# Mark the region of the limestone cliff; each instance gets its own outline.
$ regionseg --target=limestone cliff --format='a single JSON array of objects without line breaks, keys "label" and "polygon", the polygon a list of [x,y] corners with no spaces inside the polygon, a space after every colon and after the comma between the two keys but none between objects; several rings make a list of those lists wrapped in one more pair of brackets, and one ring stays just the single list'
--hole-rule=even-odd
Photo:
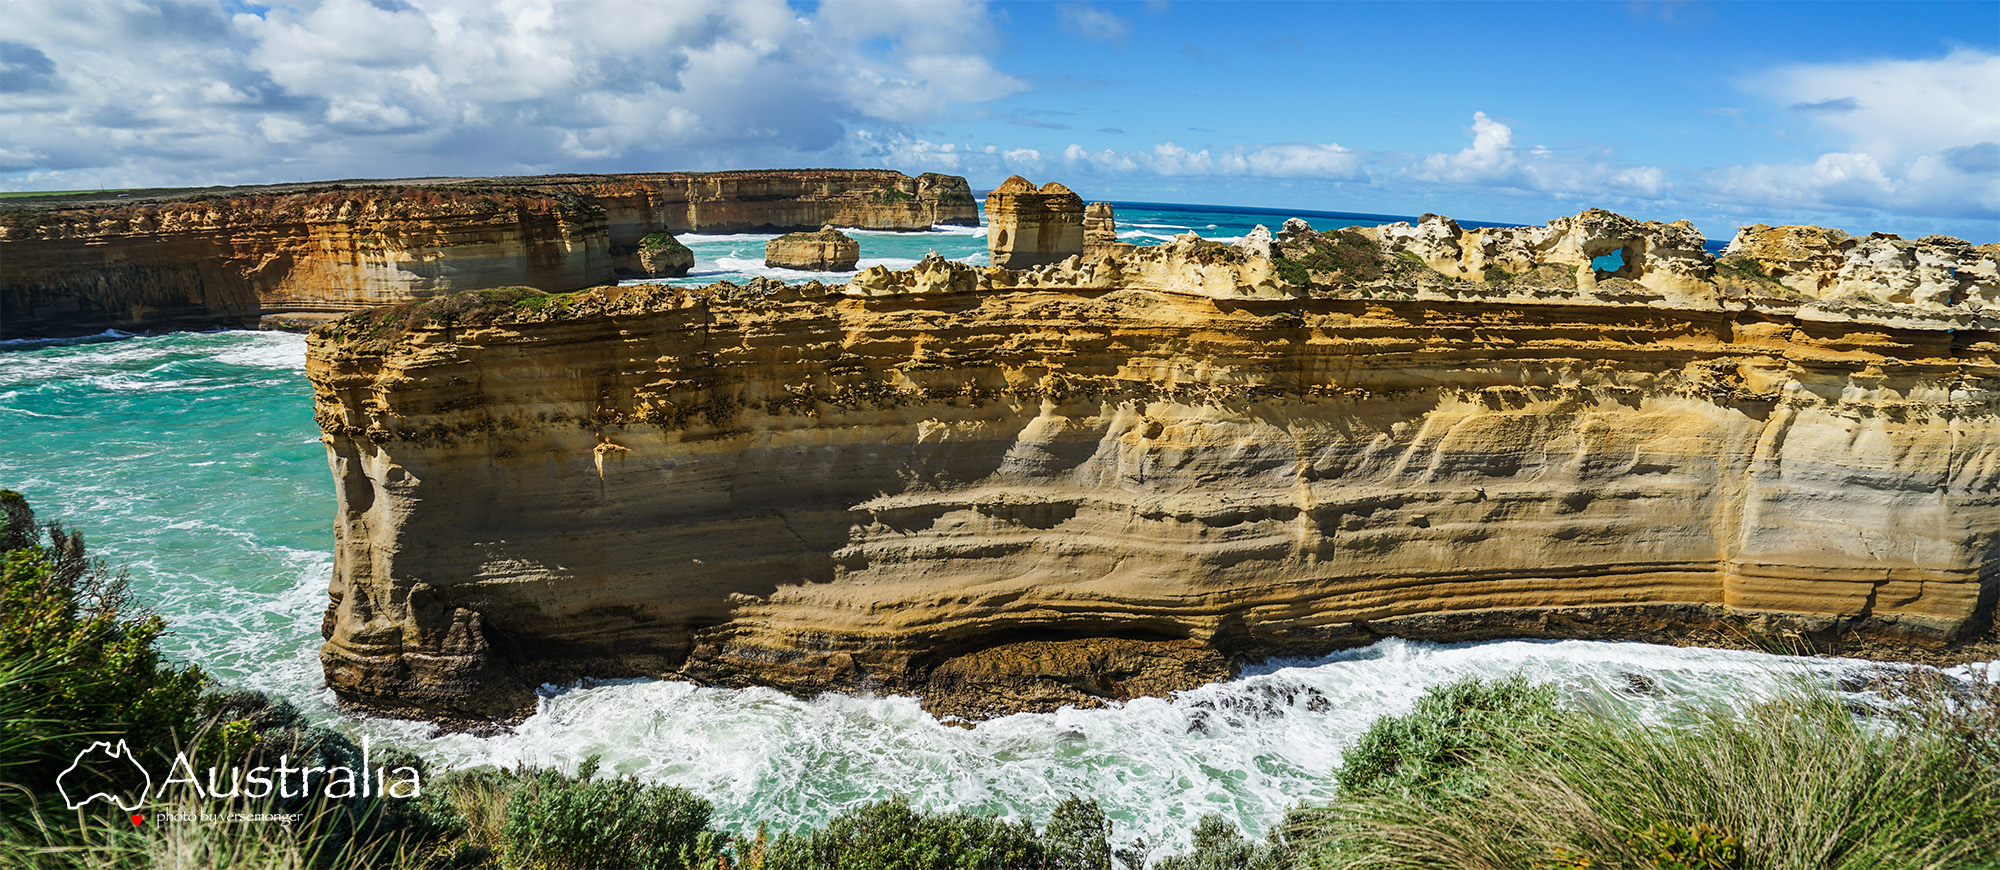
[{"label": "limestone cliff", "polygon": [[829,224],[816,232],[786,234],[767,242],[765,265],[772,268],[784,268],[814,271],[853,271],[858,263],[860,251],[858,242]]},{"label": "limestone cliff", "polygon": [[1085,253],[1085,207],[1081,198],[1065,186],[1051,181],[1038,189],[1020,175],[1010,177],[987,196],[986,204],[989,262],[996,266],[1019,269],[1055,263]]},{"label": "limestone cliff", "polygon": [[340,312],[471,288],[521,284],[552,291],[573,290],[605,282],[612,276],[603,212],[573,199],[541,194],[374,187],[267,196],[255,195],[68,211],[13,213],[0,220],[0,338],[103,330],[250,325],[269,312]]},{"label": "limestone cliff", "polygon": [[925,230],[937,225],[978,226],[978,206],[964,177],[925,173],[914,178],[889,170],[812,169],[715,172],[640,173],[602,176],[549,176],[518,180],[534,188],[569,193],[599,204],[607,212],[613,247],[635,244],[640,238],[652,232],[707,233],[813,231],[824,225],[882,230]]},{"label": "limestone cliff", "polygon": [[0,216],[0,338],[106,330],[255,325],[261,316],[335,313],[474,288],[529,286],[555,292],[578,290],[613,278],[684,275],[693,258],[669,237],[653,250],[643,240],[666,233],[811,229],[828,223],[872,229],[919,230],[938,224],[978,225],[977,207],[964,178],[929,173],[913,178],[887,170],[769,170],[757,171],[483,179],[422,179],[420,185],[377,182],[147,192],[145,202],[78,202],[75,196],[8,199]]},{"label": "limestone cliff", "polygon": [[[314,332],[307,364],[339,499],[336,564],[321,659],[339,697],[364,707],[440,718],[518,713],[542,681],[662,673],[722,684],[922,692],[933,710],[971,714],[1158,693],[1220,676],[1244,657],[1362,643],[1385,634],[1445,638],[1503,635],[1681,637],[1722,626],[1808,633],[1828,642],[1943,642],[1984,626],[2000,588],[2000,323],[1979,312],[1738,297],[1681,284],[1681,242],[1668,240],[1639,249],[1635,274],[1567,288],[1458,279],[1377,265],[1368,281],[1292,283],[1270,259],[1190,237],[1148,252],[1123,246],[1022,272],[929,259],[912,271],[865,270],[847,285],[604,288],[561,297],[515,294],[418,310],[396,334],[362,313]],[[1593,220],[1519,265],[1564,271],[1592,252]],[[1277,246],[1298,253],[1326,240],[1291,227]]]}]

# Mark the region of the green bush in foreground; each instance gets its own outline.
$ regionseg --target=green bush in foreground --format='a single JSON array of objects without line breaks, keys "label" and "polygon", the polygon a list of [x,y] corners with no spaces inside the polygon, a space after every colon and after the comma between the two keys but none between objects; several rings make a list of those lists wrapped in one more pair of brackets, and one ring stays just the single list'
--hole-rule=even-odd
[{"label": "green bush in foreground", "polygon": [[1025,822],[1011,824],[989,817],[965,813],[922,813],[911,808],[906,799],[892,799],[851,810],[804,834],[781,834],[771,845],[763,860],[763,870],[1023,870],[1044,867],[1045,849],[1032,826]]},{"label": "green bush in foreground", "polygon": [[0,680],[5,686],[5,708],[0,727],[0,782],[18,786],[0,791],[0,817],[18,818],[35,786],[49,786],[88,739],[125,739],[138,750],[174,746],[187,737],[198,716],[205,676],[198,668],[177,666],[164,659],[155,643],[166,627],[163,619],[140,611],[127,600],[125,580],[88,557],[81,533],[66,532],[58,523],[39,528],[24,497],[10,490],[0,490],[0,620]]},{"label": "green bush in foreground", "polygon": [[632,778],[596,778],[598,759],[594,756],[584,762],[574,777],[553,769],[532,772],[512,794],[501,831],[502,853],[506,867],[548,870],[584,870],[607,867],[637,867],[682,870],[702,870],[720,865],[727,836],[707,828],[713,806],[682,788],[644,785]]},{"label": "green bush in foreground", "polygon": [[1500,746],[1548,730],[1563,714],[1554,687],[1533,684],[1518,675],[1492,682],[1473,678],[1434,688],[1421,697],[1409,715],[1378,718],[1357,743],[1343,754],[1343,764],[1336,772],[1336,781],[1344,794],[1391,788],[1444,788],[1459,777],[1477,775],[1476,762]]}]

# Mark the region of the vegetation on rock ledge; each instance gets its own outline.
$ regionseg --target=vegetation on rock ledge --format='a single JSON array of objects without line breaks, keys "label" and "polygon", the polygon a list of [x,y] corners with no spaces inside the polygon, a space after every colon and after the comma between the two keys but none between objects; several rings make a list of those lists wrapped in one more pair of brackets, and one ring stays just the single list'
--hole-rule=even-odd
[{"label": "vegetation on rock ledge", "polygon": [[1343,229],[1334,230],[1310,235],[1276,246],[1273,261],[1280,277],[1296,286],[1327,285],[1350,285],[1375,282],[1388,278],[1409,278],[1429,271],[1418,258],[1405,252],[1391,256],[1375,241],[1359,233]]}]

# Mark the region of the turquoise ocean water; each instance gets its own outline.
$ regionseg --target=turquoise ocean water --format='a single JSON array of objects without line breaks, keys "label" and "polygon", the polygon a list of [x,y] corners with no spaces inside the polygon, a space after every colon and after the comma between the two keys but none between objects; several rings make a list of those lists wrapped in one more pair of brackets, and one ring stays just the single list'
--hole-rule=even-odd
[{"label": "turquoise ocean water", "polygon": [[[338,709],[321,682],[315,651],[331,566],[333,498],[303,370],[303,336],[238,331],[0,343],[0,486],[25,492],[44,519],[61,519],[83,530],[95,554],[129,570],[137,597],[171,620],[168,648],[228,682],[288,697],[316,718],[358,735],[405,744],[438,766],[572,764],[597,752],[612,769],[689,788],[715,801],[723,824],[747,829],[764,819],[780,829],[818,823],[851,803],[903,794],[925,807],[981,810],[1041,821],[1071,791],[1097,798],[1113,816],[1121,842],[1137,836],[1174,849],[1195,817],[1220,811],[1258,834],[1290,804],[1327,796],[1339,752],[1380,715],[1405,711],[1425,689],[1464,676],[1522,671],[1587,694],[1612,693],[1630,673],[1652,677],[1672,695],[1731,701],[1773,690],[1797,673],[1828,681],[1872,664],[1606,642],[1506,642],[1442,645],[1394,640],[1321,658],[1266,664],[1224,684],[1099,710],[1015,715],[964,729],[937,723],[908,698],[831,696],[800,700],[769,690],[718,690],[667,681],[627,680],[582,687],[546,687],[540,711],[512,732],[488,738],[437,733],[422,723],[356,717]],[[1208,238],[1233,239],[1260,222],[1275,229],[1285,217],[1155,206],[1119,209],[1121,238],[1148,244],[1191,229]],[[859,232],[864,264],[908,265],[929,251],[983,264],[984,230],[955,228],[911,234]],[[689,236],[698,261],[686,284],[763,275],[841,281],[841,277],[762,269],[763,235]],[[1322,230],[1343,221],[1312,215]]]}]

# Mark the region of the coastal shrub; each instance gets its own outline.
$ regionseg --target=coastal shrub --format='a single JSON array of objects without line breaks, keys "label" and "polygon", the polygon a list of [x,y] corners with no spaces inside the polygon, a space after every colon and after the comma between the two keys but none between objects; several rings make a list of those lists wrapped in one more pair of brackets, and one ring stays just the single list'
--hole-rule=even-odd
[{"label": "coastal shrub", "polygon": [[641,239],[640,248],[650,251],[690,251],[686,246],[669,233],[653,233],[645,236]]},{"label": "coastal shrub", "polygon": [[1049,870],[1111,870],[1110,821],[1096,802],[1072,794],[1056,806],[1042,836]]},{"label": "coastal shrub", "polygon": [[764,857],[763,870],[1038,870],[1045,865],[1046,849],[1030,823],[1009,823],[989,817],[965,813],[927,813],[914,810],[904,798],[896,798],[851,809],[810,832],[782,834],[772,842]]},{"label": "coastal shrub", "polygon": [[[54,782],[90,741],[123,742],[156,779],[166,776],[176,752],[185,752],[198,768],[274,766],[283,754],[297,767],[345,765],[360,770],[360,748],[340,733],[310,725],[292,704],[255,692],[214,693],[201,669],[169,662],[157,646],[166,623],[129,602],[125,578],[88,555],[82,535],[54,523],[37,527],[32,509],[19,493],[0,489],[0,683],[0,867],[331,867],[392,865],[402,844],[447,833],[450,821],[408,800],[357,800],[273,794],[265,798],[213,798],[183,807],[188,814],[231,812],[296,814],[302,819],[269,847],[257,844],[261,825],[167,825],[160,813],[180,811],[147,802],[151,825],[132,825],[116,812],[69,812]],[[99,772],[123,787],[138,789],[145,784],[117,779],[137,770],[121,763]],[[413,756],[377,751],[375,765],[421,765]]]},{"label": "coastal shrub", "polygon": [[1234,823],[1219,815],[1206,815],[1197,822],[1191,850],[1187,854],[1166,856],[1154,865],[1154,870],[1284,870],[1292,865],[1293,854],[1276,829],[1264,843],[1256,843],[1242,836]]},{"label": "coastal shrub", "polygon": [[1303,866],[1333,868],[1671,868],[1801,870],[1812,868],[1990,867],[2000,860],[2000,774],[1979,727],[1992,722],[2000,693],[1955,685],[1934,695],[1910,686],[1885,701],[1888,711],[1859,716],[1837,697],[1809,687],[1740,709],[1679,705],[1648,716],[1637,707],[1609,703],[1515,730],[1477,721],[1463,723],[1482,747],[1477,765],[1446,781],[1345,791],[1328,806],[1294,811],[1288,823]]},{"label": "coastal shrub", "polygon": [[[0,672],[8,676],[10,708],[0,723],[0,746],[12,747],[0,764],[0,777],[43,795],[79,750],[79,739],[125,739],[136,752],[176,746],[197,719],[205,676],[199,668],[169,663],[154,644],[167,625],[129,600],[125,578],[88,555],[82,535],[54,522],[38,528],[31,508],[19,493],[0,489],[9,548],[0,553]],[[0,790],[0,805],[21,800],[22,790]]]},{"label": "coastal shrub", "polygon": [[1352,230],[1336,229],[1281,246],[1272,260],[1281,278],[1295,285],[1306,286],[1315,283],[1342,285],[1373,282],[1384,278],[1409,274],[1425,268],[1419,259],[1388,255],[1374,240]]},{"label": "coastal shrub", "polygon": [[1433,787],[1474,770],[1476,762],[1502,745],[1528,737],[1550,726],[1563,714],[1555,688],[1532,683],[1518,675],[1491,681],[1472,677],[1427,691],[1408,715],[1378,718],[1355,744],[1344,753],[1341,767],[1335,772],[1336,782],[1343,791]]},{"label": "coastal shrub", "polygon": [[354,313],[314,330],[336,341],[383,349],[393,346],[412,329],[430,326],[470,326],[487,324],[518,308],[533,307],[550,296],[543,291],[528,287],[505,287],[462,291],[420,301],[381,306]]},{"label": "coastal shrub", "polygon": [[630,777],[597,778],[598,757],[587,758],[573,777],[551,768],[530,773],[509,798],[501,831],[501,853],[505,867],[541,870],[588,870],[607,867],[677,868],[681,870],[702,870],[720,865],[726,838],[708,827],[713,805],[682,788],[645,785]]}]

